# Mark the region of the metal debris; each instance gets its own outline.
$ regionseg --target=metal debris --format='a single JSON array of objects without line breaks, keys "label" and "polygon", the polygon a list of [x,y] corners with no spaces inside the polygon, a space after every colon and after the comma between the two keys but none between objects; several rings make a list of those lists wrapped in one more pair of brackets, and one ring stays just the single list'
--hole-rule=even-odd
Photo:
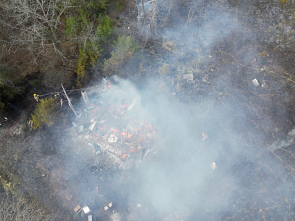
[{"label": "metal debris", "polygon": [[109,207],[108,206],[104,206],[104,209],[105,211],[109,209]]},{"label": "metal debris", "polygon": [[93,146],[94,146],[95,154],[99,154],[100,152],[100,148],[98,144],[94,143]]},{"label": "metal debris", "polygon": [[90,212],[91,212],[91,211],[88,206],[86,206],[82,208],[83,212],[86,214]]},{"label": "metal debris", "polygon": [[253,85],[256,87],[258,87],[260,85],[257,79],[256,78],[252,80]]},{"label": "metal debris", "polygon": [[214,161],[211,165],[211,167],[214,171],[217,167],[215,162]]},{"label": "metal debris", "polygon": [[113,143],[118,141],[118,139],[115,135],[111,134],[108,138],[108,142],[109,142]]},{"label": "metal debris", "polygon": [[96,122],[92,123],[89,127],[89,130],[93,130],[96,124]]},{"label": "metal debris", "polygon": [[111,208],[113,204],[111,201],[108,205],[109,208]]}]

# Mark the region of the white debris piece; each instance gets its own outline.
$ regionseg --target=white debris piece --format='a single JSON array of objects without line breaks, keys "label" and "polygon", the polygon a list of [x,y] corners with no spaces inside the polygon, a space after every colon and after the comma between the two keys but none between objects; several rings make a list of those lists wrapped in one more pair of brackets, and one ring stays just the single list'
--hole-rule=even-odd
[{"label": "white debris piece", "polygon": [[214,171],[217,167],[215,162],[214,161],[211,165],[211,167]]},{"label": "white debris piece", "polygon": [[203,133],[202,132],[203,140],[203,141],[208,139],[208,138],[207,134]]},{"label": "white debris piece", "polygon": [[183,74],[183,79],[188,81],[189,82],[193,82],[194,78],[194,75],[192,74],[185,74],[184,76]]},{"label": "white debris piece", "polygon": [[129,111],[133,108],[136,102],[135,98],[132,103],[131,103],[127,109]]},{"label": "white debris piece", "polygon": [[252,80],[253,85],[256,87],[258,87],[260,85],[257,79],[256,78]]},{"label": "white debris piece", "polygon": [[111,134],[109,138],[108,136],[108,142],[112,142],[111,143],[119,141],[118,140],[118,139],[115,135]]},{"label": "white debris piece", "polygon": [[92,215],[88,215],[88,221],[92,221],[93,219],[92,220]]},{"label": "white debris piece", "polygon": [[102,124],[107,121],[105,120],[101,120],[100,122],[99,120],[99,124]]},{"label": "white debris piece", "polygon": [[108,206],[104,206],[104,209],[105,211],[109,209],[109,207]]},{"label": "white debris piece", "polygon": [[137,204],[137,207],[140,207],[138,208],[142,207],[141,204]]},{"label": "white debris piece", "polygon": [[86,93],[86,91],[82,90],[84,91],[81,91],[82,96],[86,104],[88,103],[88,97]]},{"label": "white debris piece", "polygon": [[96,124],[96,122],[92,123],[89,127],[89,130],[93,130]]},{"label": "white debris piece", "polygon": [[91,211],[88,206],[86,206],[82,208],[84,213],[86,214],[90,212]]},{"label": "white debris piece", "polygon": [[111,208],[113,204],[112,203],[111,201],[108,205],[108,207],[110,207]]},{"label": "white debris piece", "polygon": [[76,123],[72,122],[73,127],[77,127],[78,125]]}]

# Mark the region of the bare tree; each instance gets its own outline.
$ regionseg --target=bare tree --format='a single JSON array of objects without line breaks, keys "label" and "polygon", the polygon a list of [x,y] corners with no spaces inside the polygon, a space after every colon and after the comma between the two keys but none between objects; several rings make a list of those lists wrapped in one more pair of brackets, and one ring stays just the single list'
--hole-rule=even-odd
[{"label": "bare tree", "polygon": [[18,198],[14,197],[10,198],[6,195],[1,193],[0,198],[1,198],[0,205],[0,220],[3,221],[14,221],[18,220],[25,221],[51,221],[55,220],[53,216],[49,215],[46,215],[44,211],[40,209],[36,203],[29,203],[25,200],[22,198]]},{"label": "bare tree", "polygon": [[53,47],[55,51],[65,59],[66,59],[61,50],[59,32],[60,19],[66,9],[70,7],[70,0],[9,0],[1,2],[0,6],[0,25],[5,33],[5,37],[3,41],[10,44],[10,48],[16,48],[25,46],[38,56],[38,54],[44,53],[48,46]]},{"label": "bare tree", "polygon": [[148,37],[152,37],[156,35],[157,35],[159,29],[163,28],[166,24],[170,15],[172,7],[173,1],[174,0],[152,0],[150,1],[140,0],[140,2],[137,2],[138,18],[138,22],[142,32],[143,33]]}]

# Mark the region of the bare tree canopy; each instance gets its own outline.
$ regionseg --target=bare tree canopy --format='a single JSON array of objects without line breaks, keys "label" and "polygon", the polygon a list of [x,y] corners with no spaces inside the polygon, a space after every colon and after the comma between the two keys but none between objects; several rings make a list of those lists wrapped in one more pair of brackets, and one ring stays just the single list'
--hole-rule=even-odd
[{"label": "bare tree canopy", "polygon": [[0,220],[3,221],[14,221],[18,220],[25,221],[51,221],[55,220],[54,217],[45,214],[45,212],[39,208],[38,208],[37,204],[33,203],[29,203],[25,200],[22,198],[18,198],[14,197],[10,198],[5,194],[0,194],[1,201],[0,202]]},{"label": "bare tree canopy", "polygon": [[167,22],[172,8],[173,0],[153,0],[149,1],[141,0],[137,2],[138,18],[138,23],[141,25],[143,33],[148,36],[152,36],[156,35],[159,29],[163,27],[164,27]]},{"label": "bare tree canopy", "polygon": [[[1,3],[0,8],[1,11],[0,20],[1,29],[5,32],[5,37],[3,41],[11,44],[11,47],[21,47],[25,46],[34,52],[38,54],[48,46],[53,46],[56,52],[62,56],[63,56],[59,42],[60,35],[58,30],[60,23],[61,17],[67,8],[70,7],[70,0],[8,0]],[[37,46],[38,50],[34,50]]]}]

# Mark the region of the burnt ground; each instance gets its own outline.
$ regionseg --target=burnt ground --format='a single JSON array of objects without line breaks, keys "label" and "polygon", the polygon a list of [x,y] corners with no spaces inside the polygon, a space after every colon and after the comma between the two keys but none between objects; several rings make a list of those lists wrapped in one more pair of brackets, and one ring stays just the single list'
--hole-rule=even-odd
[{"label": "burnt ground", "polygon": [[[155,106],[160,112],[163,101],[155,95],[159,92],[169,94],[167,100],[180,109],[188,109],[189,122],[185,125],[189,135],[184,135],[176,120],[169,119],[169,114],[153,119],[151,123],[157,133],[154,144],[146,149],[151,150],[141,162],[143,150],[130,153],[124,161],[119,157],[115,158],[108,150],[95,155],[85,132],[79,132],[72,124],[72,120],[66,120],[50,128],[34,132],[25,126],[25,120],[18,124],[15,131],[1,145],[1,177],[18,189],[40,202],[50,211],[58,214],[57,220],[82,220],[80,215],[76,216],[72,209],[83,200],[92,209],[98,220],[116,220],[117,213],[123,220],[294,220],[294,164],[295,156],[293,135],[289,133],[294,127],[294,32],[294,6],[291,1],[283,4],[273,1],[259,1],[250,4],[246,1],[201,1],[201,4],[184,6],[182,11],[174,10],[181,16],[188,13],[188,7],[195,7],[189,22],[185,26],[182,20],[173,21],[163,34],[163,42],[145,42],[145,51],[147,58],[157,54],[146,66],[147,72],[155,73],[152,95],[145,96],[155,97],[149,106]],[[156,74],[158,62],[170,64],[170,72],[166,77]],[[174,41],[174,50],[164,50],[161,44],[166,41]],[[112,201],[114,206],[105,212],[103,207]],[[187,80],[182,76],[192,73],[193,81]],[[217,170],[211,170],[210,165],[214,161],[217,166]],[[256,88],[252,82],[256,78],[260,85]],[[209,139],[203,140],[202,133],[206,133]],[[138,82],[138,76],[128,76]],[[144,77],[138,84],[143,87]],[[89,169],[94,166],[98,167],[94,171]],[[178,139],[180,133],[183,137],[182,141]],[[122,72],[131,70],[128,66]],[[87,127],[91,124],[87,117]],[[216,18],[216,14],[222,15]]]}]

